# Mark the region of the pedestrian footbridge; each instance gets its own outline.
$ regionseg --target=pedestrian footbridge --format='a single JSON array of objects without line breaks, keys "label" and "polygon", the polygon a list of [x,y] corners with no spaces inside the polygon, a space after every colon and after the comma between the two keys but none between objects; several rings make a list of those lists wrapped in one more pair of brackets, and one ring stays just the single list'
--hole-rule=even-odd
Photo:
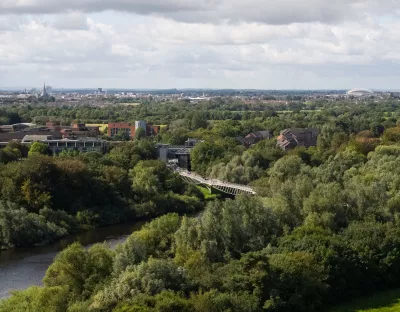
[{"label": "pedestrian footbridge", "polygon": [[227,194],[231,195],[248,194],[255,195],[256,193],[251,187],[247,186],[224,182],[214,179],[206,179],[192,172],[185,171],[180,169],[174,169],[182,178],[186,182],[191,184],[202,185],[207,187],[211,189],[212,188]]}]

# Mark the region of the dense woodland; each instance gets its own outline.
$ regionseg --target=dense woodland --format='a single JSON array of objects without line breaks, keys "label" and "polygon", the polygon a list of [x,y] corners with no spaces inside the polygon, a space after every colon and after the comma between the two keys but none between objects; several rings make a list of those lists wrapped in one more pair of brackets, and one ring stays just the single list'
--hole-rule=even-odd
[{"label": "dense woodland", "polygon": [[84,154],[62,153],[56,157],[46,156],[46,147],[39,143],[33,143],[28,152],[27,147],[16,143],[11,143],[0,152],[0,189],[0,248],[18,247],[45,244],[72,233],[96,227],[120,223],[141,218],[151,218],[170,212],[189,213],[201,210],[204,205],[204,196],[198,189],[184,184],[178,176],[167,168],[165,164],[155,159],[156,153],[153,142],[145,140],[138,140],[115,147],[108,154],[88,153]]},{"label": "dense woodland", "polygon": [[[158,311],[327,311],[328,307],[382,290],[400,288],[400,126],[400,104],[397,100],[333,101],[295,102],[272,104],[244,104],[239,101],[220,98],[196,105],[181,102],[171,103],[144,103],[138,107],[119,106],[110,108],[81,107],[9,106],[0,111],[0,119],[7,123],[11,117],[23,121],[68,123],[72,121],[91,122],[145,119],[154,123],[168,124],[170,128],[151,140],[139,139],[114,148],[107,154],[63,154],[50,158],[37,144],[29,151],[14,142],[0,153],[0,194],[2,201],[0,211],[0,242],[2,247],[32,245],[49,242],[72,232],[141,217],[158,217],[130,236],[125,243],[112,250],[101,243],[88,249],[74,243],[58,255],[44,278],[44,287],[32,287],[0,302],[0,311],[119,312]],[[258,196],[239,196],[234,199],[218,199],[205,203],[204,196],[197,188],[186,185],[155,158],[154,142],[180,144],[189,137],[205,140],[194,148],[192,156],[193,169],[203,175],[254,186]],[[317,146],[308,149],[300,148],[286,153],[276,147],[276,140],[264,140],[246,150],[234,138],[259,130],[271,130],[276,135],[286,127],[317,127],[320,131]],[[196,217],[179,215],[201,211]]]}]

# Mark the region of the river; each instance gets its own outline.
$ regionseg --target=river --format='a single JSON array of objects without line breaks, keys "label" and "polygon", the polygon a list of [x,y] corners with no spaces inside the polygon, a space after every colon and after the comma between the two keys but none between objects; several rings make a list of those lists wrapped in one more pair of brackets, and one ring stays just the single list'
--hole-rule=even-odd
[{"label": "river", "polygon": [[95,243],[102,242],[107,242],[112,248],[119,243],[124,242],[129,235],[136,230],[140,229],[144,222],[135,222],[126,224],[118,225],[97,229],[76,235],[70,236],[53,244],[41,247],[12,249],[4,251],[0,251],[0,299],[6,298],[11,290],[22,290],[34,285],[42,285],[41,281],[45,275],[47,269],[54,259],[57,253],[72,243],[78,241],[84,246],[89,246]]}]

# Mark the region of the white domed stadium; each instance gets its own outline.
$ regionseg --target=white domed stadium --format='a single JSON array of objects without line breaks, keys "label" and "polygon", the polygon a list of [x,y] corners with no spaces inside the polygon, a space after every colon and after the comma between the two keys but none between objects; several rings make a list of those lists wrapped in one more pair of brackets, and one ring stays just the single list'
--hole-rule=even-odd
[{"label": "white domed stadium", "polygon": [[355,96],[359,97],[371,95],[373,94],[373,92],[367,89],[356,88],[356,89],[349,90],[347,93],[347,95],[351,96]]}]

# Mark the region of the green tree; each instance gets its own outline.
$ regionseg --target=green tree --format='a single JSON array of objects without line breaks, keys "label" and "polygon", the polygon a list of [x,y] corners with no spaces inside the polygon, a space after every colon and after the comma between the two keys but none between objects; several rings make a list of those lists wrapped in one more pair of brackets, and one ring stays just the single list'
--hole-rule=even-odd
[{"label": "green tree", "polygon": [[40,155],[48,155],[49,153],[48,147],[46,144],[39,142],[33,142],[28,153],[29,157]]},{"label": "green tree", "polygon": [[56,259],[46,272],[46,276],[43,280],[45,286],[50,287],[58,286],[67,288],[70,294],[71,298],[76,298],[87,299],[106,279],[112,273],[113,253],[109,248],[104,245],[94,245],[86,251],[79,243],[74,243],[57,255]]},{"label": "green tree", "polygon": [[269,291],[269,297],[264,304],[264,308],[268,311],[318,311],[322,305],[323,301],[323,297],[327,289],[325,282],[326,274],[323,267],[317,262],[312,254],[301,252],[295,252],[293,253],[275,254],[270,256],[269,260],[270,268],[270,283],[266,286]]},{"label": "green tree", "polygon": [[188,291],[191,287],[190,282],[187,277],[185,271],[168,259],[156,259],[150,258],[147,262],[143,262],[132,269],[124,272],[111,282],[108,287],[96,294],[93,305],[92,306],[99,308],[108,308],[114,306],[119,302],[133,299],[141,294],[149,295],[153,296],[167,290],[176,291]]},{"label": "green tree", "polygon": [[0,312],[20,312],[24,311],[35,312],[65,312],[68,308],[68,289],[65,287],[39,287],[35,286],[27,289],[28,290],[14,292],[12,297],[8,299],[0,301]]},{"label": "green tree", "polygon": [[146,130],[144,128],[140,127],[137,130],[136,128],[135,134],[135,138],[138,139],[138,140],[143,138],[146,137]]},{"label": "green tree", "polygon": [[191,160],[192,168],[196,171],[201,172],[199,173],[204,173],[211,162],[222,157],[224,153],[224,151],[222,147],[215,144],[204,142],[205,143],[200,143],[195,146],[192,151],[191,156]]},{"label": "green tree", "polygon": [[119,273],[123,272],[127,267],[145,261],[150,257],[166,258],[171,256],[171,250],[174,234],[179,227],[180,223],[179,215],[175,214],[169,214],[158,218],[147,224],[139,231],[135,232],[127,239],[125,243],[119,246],[116,250],[116,254],[114,264],[114,272]]}]

